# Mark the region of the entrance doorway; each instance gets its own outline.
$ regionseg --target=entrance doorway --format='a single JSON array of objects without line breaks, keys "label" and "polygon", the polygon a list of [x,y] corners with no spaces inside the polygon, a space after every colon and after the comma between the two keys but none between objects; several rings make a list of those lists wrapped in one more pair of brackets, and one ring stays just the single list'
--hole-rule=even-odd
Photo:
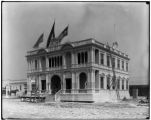
[{"label": "entrance doorway", "polygon": [[79,76],[79,82],[80,86],[79,84],[80,90],[79,92],[86,92],[86,91],[82,89],[86,89],[87,83],[87,77],[85,73],[81,73]]},{"label": "entrance doorway", "polygon": [[61,80],[59,76],[55,75],[51,78],[51,92],[53,95],[57,93],[55,92],[58,92],[61,88]]},{"label": "entrance doorway", "polygon": [[46,80],[41,80],[41,87],[42,85],[41,89],[42,91],[46,91]]},{"label": "entrance doorway", "polygon": [[71,78],[67,78],[66,81],[66,92],[71,93],[72,85],[72,79]]}]

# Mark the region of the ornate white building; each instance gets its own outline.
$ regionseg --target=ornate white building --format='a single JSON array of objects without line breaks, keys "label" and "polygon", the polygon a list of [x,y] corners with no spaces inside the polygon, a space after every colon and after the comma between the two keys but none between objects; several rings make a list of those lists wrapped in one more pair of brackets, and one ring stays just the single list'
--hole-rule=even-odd
[{"label": "ornate white building", "polygon": [[[42,92],[46,92],[48,96],[56,95],[60,101],[81,101],[100,102],[117,100],[117,98],[123,99],[124,97],[129,98],[129,79],[128,68],[129,56],[119,51],[99,42],[94,39],[88,39],[84,40],[57,45],[52,46],[48,48],[39,48],[35,50],[27,52],[28,71],[27,75],[28,79],[27,84],[27,90],[28,94],[36,88]],[[112,80],[113,73],[112,69],[112,63],[115,71],[116,81]],[[112,55],[113,64],[110,59]],[[118,84],[112,84],[116,82]]]}]

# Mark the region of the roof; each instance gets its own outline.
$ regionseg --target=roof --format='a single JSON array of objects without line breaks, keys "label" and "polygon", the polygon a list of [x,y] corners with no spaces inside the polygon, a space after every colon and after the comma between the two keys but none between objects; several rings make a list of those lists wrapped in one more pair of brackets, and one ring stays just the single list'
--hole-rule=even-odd
[{"label": "roof", "polygon": [[110,47],[106,44],[104,44],[92,38],[87,39],[73,42],[69,42],[55,46],[47,48],[39,48],[35,50],[29,51],[27,52],[27,56],[35,55],[36,54],[40,51],[42,52],[42,51],[46,53],[48,53],[54,51],[61,50],[64,45],[69,44],[74,48],[77,47],[86,45],[91,44],[101,47],[103,49],[108,50],[110,49],[112,53],[128,59],[129,59],[127,54],[124,53],[116,49],[114,49],[111,47]]}]

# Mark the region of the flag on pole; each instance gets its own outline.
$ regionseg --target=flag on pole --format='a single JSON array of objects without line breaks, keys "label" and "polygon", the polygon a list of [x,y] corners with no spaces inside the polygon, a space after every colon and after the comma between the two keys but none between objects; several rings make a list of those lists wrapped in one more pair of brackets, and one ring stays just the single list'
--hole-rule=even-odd
[{"label": "flag on pole", "polygon": [[37,41],[33,47],[34,48],[38,48],[40,43],[43,42],[43,34],[44,36],[43,32],[40,37],[39,37]]},{"label": "flag on pole", "polygon": [[58,37],[58,41],[61,42],[61,41],[64,37],[68,35],[68,25],[61,33]]},{"label": "flag on pole", "polygon": [[54,29],[55,25],[55,20],[54,23],[50,33],[48,38],[46,47],[48,48],[50,43],[50,41],[52,41],[55,37],[55,33]]}]

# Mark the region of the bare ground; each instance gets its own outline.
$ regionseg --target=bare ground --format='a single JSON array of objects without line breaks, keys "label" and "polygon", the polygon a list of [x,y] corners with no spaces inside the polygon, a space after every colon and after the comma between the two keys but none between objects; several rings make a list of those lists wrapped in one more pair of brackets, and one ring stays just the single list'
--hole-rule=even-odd
[{"label": "bare ground", "polygon": [[138,106],[136,101],[123,101],[116,103],[75,103],[71,102],[53,103],[36,103],[22,102],[18,99],[2,99],[2,110],[3,118],[57,118],[55,119],[62,118],[69,118],[88,119],[92,119],[111,118],[145,118],[149,116],[149,107],[148,105]]}]

